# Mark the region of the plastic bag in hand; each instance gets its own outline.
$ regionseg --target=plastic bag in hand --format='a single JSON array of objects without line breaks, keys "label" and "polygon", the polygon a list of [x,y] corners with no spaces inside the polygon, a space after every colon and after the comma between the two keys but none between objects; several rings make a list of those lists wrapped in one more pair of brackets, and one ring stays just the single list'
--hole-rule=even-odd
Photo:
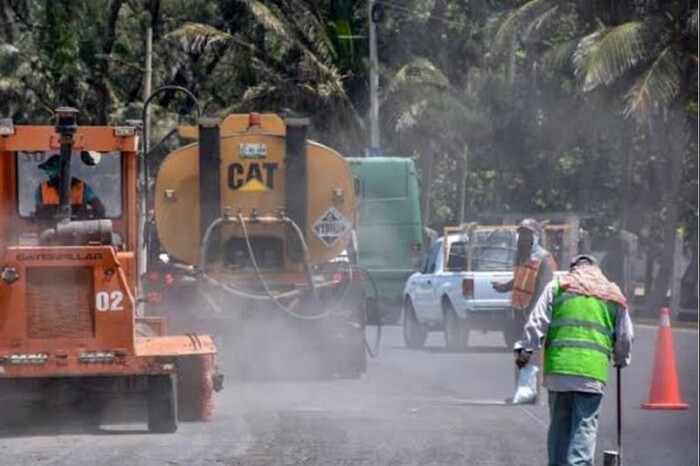
[{"label": "plastic bag in hand", "polygon": [[532,364],[529,364],[519,370],[518,382],[516,391],[513,400],[513,404],[531,404],[535,402],[537,395],[537,379],[538,367]]}]

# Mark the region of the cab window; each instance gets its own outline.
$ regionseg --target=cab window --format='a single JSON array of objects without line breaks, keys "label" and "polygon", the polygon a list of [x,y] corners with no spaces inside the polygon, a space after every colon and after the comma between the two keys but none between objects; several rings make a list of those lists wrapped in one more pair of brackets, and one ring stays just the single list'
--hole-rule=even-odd
[{"label": "cab window", "polygon": [[467,243],[462,241],[458,241],[451,244],[449,249],[449,253],[447,265],[446,270],[459,272],[461,271],[465,271],[467,267]]},{"label": "cab window", "polygon": [[431,252],[425,267],[423,273],[434,273],[436,268],[437,261],[442,247],[442,243],[437,243],[433,248]]},{"label": "cab window", "polygon": [[[115,152],[99,153],[99,158],[94,165],[89,165],[84,162],[80,151],[74,151],[71,163],[71,174],[73,178],[84,182],[90,196],[96,196],[104,206],[106,218],[119,218],[122,213],[122,205],[121,188],[122,184],[121,161],[121,153]],[[39,194],[41,183],[48,181],[49,177],[46,171],[39,167],[51,157],[60,153],[57,151],[42,151],[38,152],[17,152],[17,167],[18,205],[19,215],[26,218],[34,217],[38,204],[42,201]]]}]

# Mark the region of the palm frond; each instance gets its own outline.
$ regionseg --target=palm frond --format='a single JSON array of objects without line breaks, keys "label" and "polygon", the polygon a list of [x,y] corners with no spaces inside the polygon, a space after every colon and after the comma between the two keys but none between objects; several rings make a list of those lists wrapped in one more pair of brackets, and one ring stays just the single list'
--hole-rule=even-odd
[{"label": "palm frond", "polygon": [[556,3],[551,0],[530,0],[521,6],[507,13],[495,32],[493,46],[494,52],[499,53],[505,51],[521,31],[521,27],[527,29],[537,21],[542,21],[541,15],[548,15],[553,3],[556,7]]},{"label": "palm frond", "polygon": [[249,9],[259,24],[260,24],[267,30],[275,33],[279,37],[291,41],[293,40],[293,35],[283,20],[280,19],[280,13],[267,6],[263,2],[255,0],[248,0],[243,3],[248,5]]},{"label": "palm frond", "polygon": [[390,95],[407,88],[411,91],[415,91],[417,88],[427,86],[444,88],[449,86],[449,80],[446,75],[429,60],[422,57],[418,57],[400,68],[389,81],[385,93],[387,97]]},{"label": "palm frond", "polygon": [[[277,36],[286,47],[296,47],[304,53],[305,58],[304,65],[312,65],[306,71],[317,75],[318,79],[333,84],[338,94],[344,94],[344,88],[342,84],[342,77],[333,62],[331,55],[326,48],[318,45],[319,42],[326,42],[330,43],[330,39],[322,32],[318,32],[322,27],[318,24],[311,26],[308,19],[303,21],[307,26],[306,37],[301,38],[295,32],[295,27],[290,20],[286,22],[281,19],[285,15],[275,7],[269,7],[258,0],[246,0],[245,2],[256,19],[266,30]],[[307,10],[303,16],[312,16],[311,12]],[[313,51],[309,45],[310,43],[316,44]],[[294,20],[298,20],[298,15],[294,15]],[[323,36],[322,40],[317,38]],[[313,28],[316,32],[311,32]]]},{"label": "palm frond", "polygon": [[680,86],[683,70],[681,56],[673,46],[668,46],[659,54],[626,95],[626,105],[624,113],[626,117],[634,117],[639,123],[648,122],[656,109],[667,106],[677,94]]},{"label": "palm frond", "polygon": [[590,91],[601,85],[610,84],[644,59],[647,53],[645,46],[644,35],[646,30],[643,22],[634,21],[625,23],[612,27],[603,28],[582,38],[579,42],[573,57],[576,75],[582,77],[584,93]]},{"label": "palm frond", "polygon": [[179,39],[184,50],[189,53],[201,54],[217,46],[233,41],[240,43],[242,42],[237,40],[230,34],[208,25],[199,23],[187,22],[178,28],[168,33],[165,37]]},{"label": "palm frond", "polygon": [[698,15],[698,8],[695,8],[690,14],[687,23],[687,27],[690,33],[696,38],[698,34],[698,24],[699,20]]},{"label": "palm frond", "polygon": [[523,37],[526,39],[530,37],[534,33],[544,28],[550,21],[559,17],[559,13],[561,9],[561,5],[557,4],[545,10],[540,14],[535,16],[529,23],[524,25]]},{"label": "palm frond", "polygon": [[562,70],[566,65],[571,63],[571,58],[576,49],[578,41],[573,39],[553,46],[543,53],[540,59],[542,69],[546,72],[556,72]]},{"label": "palm frond", "polygon": [[319,18],[317,12],[313,11],[306,3],[298,0],[287,2],[293,10],[288,13],[295,18],[292,24],[294,30],[299,40],[303,40],[310,49],[327,65],[333,63],[336,55],[329,33],[329,28],[326,27]]}]

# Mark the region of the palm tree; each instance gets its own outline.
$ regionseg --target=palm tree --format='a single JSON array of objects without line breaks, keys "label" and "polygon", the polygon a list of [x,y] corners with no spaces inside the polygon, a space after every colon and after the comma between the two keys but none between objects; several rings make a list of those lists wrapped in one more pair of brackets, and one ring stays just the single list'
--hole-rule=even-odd
[{"label": "palm tree", "polygon": [[226,105],[227,111],[268,110],[278,111],[283,107],[311,115],[317,125],[337,145],[349,147],[348,140],[363,139],[356,133],[362,129],[363,121],[346,86],[361,63],[352,46],[352,41],[341,36],[350,35],[352,24],[348,19],[340,18],[332,22],[326,22],[329,12],[328,7],[319,7],[317,2],[298,1],[294,2],[247,0],[243,4],[251,21],[246,27],[223,29],[204,24],[187,23],[167,35],[178,40],[184,52],[194,56],[217,55],[218,72],[237,75],[239,94]]},{"label": "palm tree", "polygon": [[[526,45],[534,37],[547,45],[530,63],[533,68],[570,65],[583,95],[601,91],[620,102],[621,115],[636,122],[637,130],[652,135],[668,161],[670,177],[663,193],[663,254],[650,308],[655,310],[664,299],[673,263],[673,246],[679,218],[680,194],[684,150],[687,134],[683,114],[697,69],[697,32],[698,14],[697,5],[683,0],[664,2],[617,2],[608,9],[596,8],[593,2],[556,2],[552,0],[531,0],[505,14],[495,34],[496,50],[513,52],[516,38]],[[631,136],[623,131],[623,178],[621,198],[629,201],[629,181],[632,164],[628,155]],[[569,21],[562,21],[567,27],[553,28],[558,37],[547,35],[543,26],[556,10],[568,12]],[[591,10],[608,14],[591,21]],[[621,205],[624,226],[624,218],[630,204]]]}]

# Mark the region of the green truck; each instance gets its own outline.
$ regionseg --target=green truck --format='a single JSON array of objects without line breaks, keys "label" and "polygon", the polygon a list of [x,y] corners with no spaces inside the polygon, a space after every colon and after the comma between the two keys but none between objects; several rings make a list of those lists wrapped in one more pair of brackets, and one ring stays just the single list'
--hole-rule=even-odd
[{"label": "green truck", "polygon": [[412,159],[400,157],[366,157],[360,158],[348,158],[355,181],[355,188],[359,203],[356,255],[358,265],[368,270],[377,288],[378,293],[368,292],[369,316],[379,315],[383,324],[396,324],[401,316],[401,303],[403,290],[407,277],[420,268],[424,255],[424,235],[420,207],[417,173]]}]

